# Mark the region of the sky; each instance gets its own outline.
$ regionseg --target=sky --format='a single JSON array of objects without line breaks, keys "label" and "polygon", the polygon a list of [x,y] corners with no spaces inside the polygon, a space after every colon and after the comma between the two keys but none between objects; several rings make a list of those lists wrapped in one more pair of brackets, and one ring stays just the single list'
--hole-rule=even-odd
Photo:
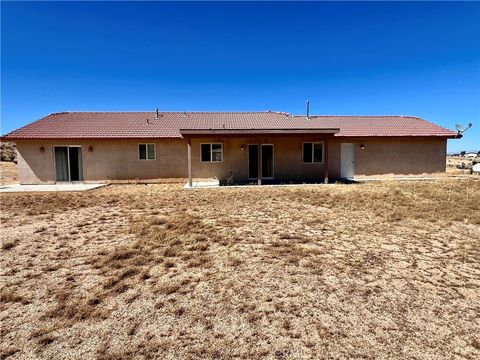
[{"label": "sky", "polygon": [[366,115],[415,115],[454,130],[456,123],[474,125],[461,140],[448,140],[448,151],[480,150],[480,2],[311,2],[297,3],[180,2],[1,2],[1,130],[3,134],[53,112],[72,111],[153,111],[157,107],[164,111],[282,111],[298,114],[305,114],[305,100],[310,99],[311,114]]}]

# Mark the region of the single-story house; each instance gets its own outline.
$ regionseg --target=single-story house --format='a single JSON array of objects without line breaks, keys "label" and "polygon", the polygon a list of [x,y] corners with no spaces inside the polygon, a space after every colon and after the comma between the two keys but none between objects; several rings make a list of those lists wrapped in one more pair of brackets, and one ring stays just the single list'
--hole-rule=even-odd
[{"label": "single-story house", "polygon": [[170,178],[188,178],[191,185],[193,178],[206,178],[229,179],[235,182],[286,182],[297,181],[326,182],[330,179],[353,178],[359,176],[375,176],[387,174],[408,175],[444,172],[446,167],[446,139],[457,137],[457,133],[417,117],[409,116],[301,116],[280,112],[157,112],[56,112],[1,137],[3,141],[15,141],[18,153],[19,182],[23,184],[52,183],[66,181],[78,181],[93,182],[113,180]]}]

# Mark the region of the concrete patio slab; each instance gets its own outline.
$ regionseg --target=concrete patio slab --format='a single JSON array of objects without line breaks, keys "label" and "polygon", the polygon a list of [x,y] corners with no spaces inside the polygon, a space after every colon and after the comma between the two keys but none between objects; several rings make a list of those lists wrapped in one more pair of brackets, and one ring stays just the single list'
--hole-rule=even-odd
[{"label": "concrete patio slab", "polygon": [[94,183],[90,184],[82,183],[64,183],[60,184],[49,184],[27,185],[16,184],[0,185],[0,193],[6,193],[29,192],[74,192],[85,191],[94,189],[106,186],[106,184],[102,184]]}]

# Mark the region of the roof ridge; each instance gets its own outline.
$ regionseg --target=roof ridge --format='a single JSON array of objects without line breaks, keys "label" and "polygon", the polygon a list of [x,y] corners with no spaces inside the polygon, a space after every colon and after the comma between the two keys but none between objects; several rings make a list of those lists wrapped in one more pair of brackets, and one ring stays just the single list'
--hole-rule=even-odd
[{"label": "roof ridge", "polygon": [[[306,117],[306,115],[302,115],[292,114],[287,112],[266,110],[267,111],[159,111],[160,114],[185,114],[183,113],[192,114],[271,114],[277,114],[295,117]],[[410,118],[423,120],[428,122],[430,122],[417,116],[409,115],[359,115],[351,114],[347,115],[329,114],[323,114],[319,115],[313,114],[309,117],[319,118],[330,117],[347,117],[370,118],[378,117],[387,118],[385,117],[394,118]],[[71,114],[79,113],[77,114],[127,114],[150,113],[155,113],[155,109],[151,111],[71,111],[55,112],[46,116],[54,115]]]},{"label": "roof ridge", "polygon": [[[379,117],[386,118],[384,117],[401,118],[412,118],[419,119],[423,120],[423,119],[417,116],[407,115],[309,115],[309,117],[367,117],[365,118],[374,117]],[[306,115],[292,115],[295,117],[306,117]]]},{"label": "roof ridge", "polygon": [[[186,113],[195,114],[231,114],[258,114],[256,113],[266,114],[271,113],[276,114],[280,114],[291,115],[287,112],[265,110],[267,111],[159,111],[159,113],[180,114]],[[48,114],[51,115],[55,115],[75,113],[87,113],[114,114],[123,113],[127,114],[136,113],[155,113],[155,109],[151,111],[69,111],[59,112]]]}]

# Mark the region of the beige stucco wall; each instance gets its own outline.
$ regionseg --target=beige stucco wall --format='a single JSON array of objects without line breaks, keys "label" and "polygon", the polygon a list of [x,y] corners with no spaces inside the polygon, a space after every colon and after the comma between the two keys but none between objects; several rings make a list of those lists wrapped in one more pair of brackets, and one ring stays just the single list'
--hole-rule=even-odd
[{"label": "beige stucco wall", "polygon": [[[330,179],[339,179],[341,175],[341,143],[355,143],[355,176],[400,175],[415,175],[445,172],[446,164],[446,139],[416,138],[401,139],[341,138],[325,139],[310,137],[275,137],[259,139],[255,138],[229,139],[192,139],[192,169],[193,177],[215,177],[222,179],[231,172],[236,180],[248,180],[248,157],[247,144],[263,143],[274,145],[274,174],[276,180],[322,180],[324,176],[324,164],[302,164],[302,143],[310,141],[327,141],[328,147],[328,167]],[[200,143],[219,142],[224,144],[224,161],[220,163],[200,163]],[[240,150],[242,144],[245,145],[245,151]],[[361,144],[365,146],[361,150]]]},{"label": "beige stucco wall", "polygon": [[[445,172],[446,166],[446,147],[447,143],[446,139],[440,139],[422,138],[414,139],[410,138],[404,139],[373,139],[335,139],[330,147],[332,155],[330,173],[334,177],[340,177],[340,173],[341,169],[340,165],[341,147],[342,142],[355,144],[355,176],[400,175],[412,175],[429,174]],[[361,143],[365,148],[361,149]]]},{"label": "beige stucco wall", "polygon": [[[127,179],[182,178],[187,177],[187,146],[185,140],[147,140],[141,142],[156,143],[156,160],[138,160],[138,140],[70,141],[17,141],[19,177],[20,183],[28,184],[47,182],[55,182],[55,174],[53,158],[53,145],[82,145],[83,172],[85,181],[121,180]],[[272,137],[246,138],[223,138],[192,139],[192,172],[194,178],[217,178],[221,180],[231,173],[236,181],[248,180],[248,144],[274,144],[274,179],[279,180],[322,180],[324,175],[324,164],[302,164],[302,143],[309,141],[322,141],[317,137]],[[341,142],[355,143],[355,176],[372,176],[385,174],[404,175],[444,172],[446,165],[446,139],[341,139],[336,138],[328,140],[328,163],[330,179],[340,178]],[[223,142],[223,163],[200,163],[200,143]],[[88,151],[89,146],[93,146],[93,152]],[[363,142],[365,150],[359,149]],[[241,145],[245,145],[245,151],[241,150]],[[39,151],[42,146],[45,152]]]},{"label": "beige stucco wall", "polygon": [[[308,137],[264,137],[260,138],[198,138],[192,139],[192,176],[198,178],[217,178],[221,180],[232,174],[235,181],[244,181],[248,180],[248,144],[274,144],[274,178],[277,180],[319,180],[323,179],[323,164],[302,164],[302,147],[303,142],[312,141],[322,141],[318,138]],[[217,163],[202,163],[200,160],[200,147],[201,143],[223,143],[223,162]],[[240,150],[242,145],[244,145],[244,151]]]},{"label": "beige stucco wall", "polygon": [[[186,177],[187,163],[186,143],[182,140],[144,140],[140,141],[134,140],[77,141],[70,140],[66,141],[17,141],[19,176],[19,182],[25,184],[48,182],[55,182],[55,174],[53,157],[53,145],[82,145],[83,176],[85,181],[122,180],[127,179],[144,179],[165,178]],[[138,160],[138,144],[140,143],[156,143],[156,160]],[[92,153],[87,150],[91,145],[93,149]],[[42,146],[45,152],[39,151]]]}]

